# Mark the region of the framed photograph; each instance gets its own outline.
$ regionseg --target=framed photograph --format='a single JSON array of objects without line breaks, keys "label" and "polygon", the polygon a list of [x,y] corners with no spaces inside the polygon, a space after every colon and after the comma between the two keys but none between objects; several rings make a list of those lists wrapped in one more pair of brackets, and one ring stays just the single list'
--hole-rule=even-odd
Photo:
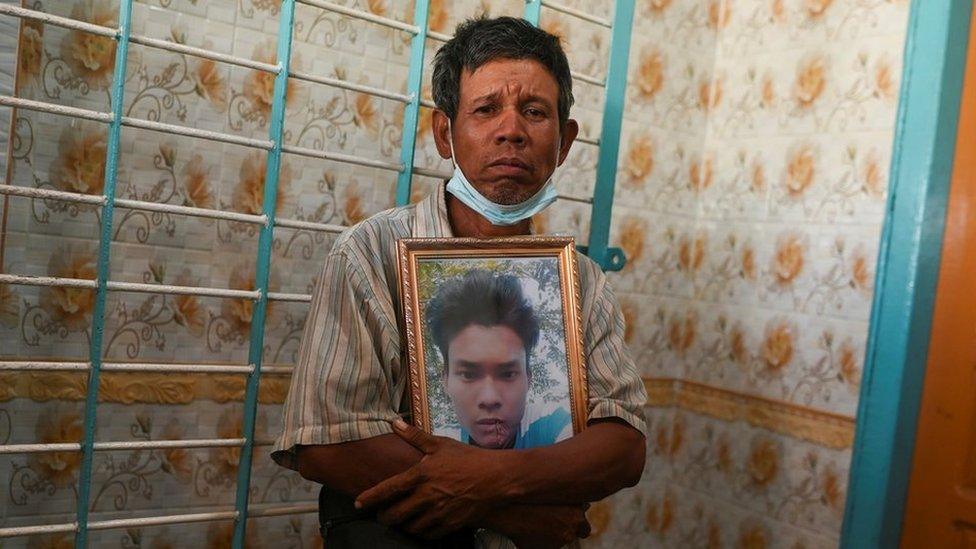
[{"label": "framed photograph", "polygon": [[401,239],[398,243],[400,295],[405,317],[412,423],[427,432],[486,448],[528,448],[548,445],[568,438],[584,429],[587,409],[587,387],[582,334],[578,272],[573,238],[544,236],[482,240],[461,238]]}]

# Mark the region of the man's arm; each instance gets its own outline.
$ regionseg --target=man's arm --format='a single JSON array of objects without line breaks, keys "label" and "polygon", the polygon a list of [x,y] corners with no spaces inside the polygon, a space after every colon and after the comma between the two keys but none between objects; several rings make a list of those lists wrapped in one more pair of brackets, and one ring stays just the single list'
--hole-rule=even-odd
[{"label": "man's arm", "polygon": [[[303,446],[297,452],[298,471],[304,478],[320,483],[353,497],[365,490],[419,463],[424,454],[397,435],[389,434],[361,440],[327,445]],[[465,524],[460,526],[487,527],[511,538],[520,546],[543,547],[547,541],[554,547],[559,547],[574,539],[588,535],[589,529],[582,506],[566,505],[512,505],[491,509],[475,524]],[[415,532],[426,537],[439,537],[451,532],[451,526],[445,525],[438,530]],[[390,524],[395,522],[380,514],[381,519]]]}]

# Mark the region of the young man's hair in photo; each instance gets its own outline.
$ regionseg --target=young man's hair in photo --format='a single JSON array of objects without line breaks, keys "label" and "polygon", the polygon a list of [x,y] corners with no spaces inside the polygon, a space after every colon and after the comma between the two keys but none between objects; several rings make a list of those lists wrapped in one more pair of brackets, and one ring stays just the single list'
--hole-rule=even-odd
[{"label": "young man's hair in photo", "polygon": [[435,56],[432,78],[433,98],[438,109],[442,110],[451,121],[455,119],[459,103],[461,74],[465,70],[473,72],[486,63],[500,59],[532,59],[543,65],[556,80],[559,89],[558,106],[558,118],[561,126],[567,122],[574,99],[572,89],[572,78],[567,58],[558,37],[534,26],[523,19],[510,17],[485,18],[468,19],[459,25],[452,39],[438,50]]},{"label": "young man's hair in photo", "polygon": [[539,337],[538,320],[529,301],[525,298],[518,278],[510,275],[497,275],[481,269],[468,271],[463,277],[453,279],[440,285],[426,308],[427,325],[436,345],[440,350],[444,361],[444,371],[447,372],[449,362],[448,351],[451,341],[462,331],[470,325],[478,325],[487,327],[507,326],[522,340],[526,355],[526,374],[530,376],[529,357]]}]

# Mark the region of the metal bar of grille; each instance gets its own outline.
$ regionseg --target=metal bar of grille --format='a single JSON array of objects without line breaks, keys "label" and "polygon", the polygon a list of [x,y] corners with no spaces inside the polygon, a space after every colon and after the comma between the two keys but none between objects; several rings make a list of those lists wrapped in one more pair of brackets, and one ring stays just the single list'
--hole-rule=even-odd
[{"label": "metal bar of grille", "polygon": [[115,62],[111,92],[112,118],[109,128],[103,191],[105,198],[100,234],[95,304],[93,309],[89,359],[91,366],[86,394],[81,466],[79,470],[76,547],[87,548],[88,536],[88,522],[94,442],[96,424],[103,334],[105,321],[105,310],[109,272],[115,194],[124,105],[124,89],[131,20],[132,0],[120,0]]},{"label": "metal bar of grille", "polygon": [[293,28],[295,13],[295,0],[282,0],[280,12],[277,54],[283,70],[275,78],[269,133],[269,140],[274,144],[267,156],[263,205],[263,213],[271,223],[261,228],[259,238],[255,272],[255,288],[263,296],[254,303],[249,338],[248,363],[254,365],[254,370],[247,378],[243,408],[244,413],[242,431],[245,441],[240,452],[235,501],[236,515],[232,545],[234,549],[243,549],[247,522],[254,434],[257,411],[259,383],[264,347],[264,332],[268,301],[267,297],[269,281],[275,215],[281,158],[283,150],[282,143],[286,102],[287,81],[290,70]]},{"label": "metal bar of grille", "polygon": [[402,169],[398,177],[396,195],[396,204],[402,206],[410,203],[413,172],[413,164],[415,152],[417,123],[422,92],[424,56],[426,41],[429,10],[429,0],[415,0],[414,20],[418,27],[418,32],[412,37],[407,89],[411,99],[404,110],[404,114],[401,147],[401,159]]},{"label": "metal bar of grille", "polygon": [[410,102],[410,97],[407,95],[389,91],[374,87],[365,85],[352,83],[347,81],[335,78],[315,75],[305,72],[292,70],[289,76],[301,80],[321,84],[388,99],[404,103]]},{"label": "metal bar of grille", "polygon": [[404,31],[413,34],[418,34],[419,30],[417,26],[348,7],[322,0],[298,0],[304,4],[316,7],[358,19],[374,23],[391,28]]},{"label": "metal bar of grille", "polygon": [[556,11],[558,11],[589,22],[608,28],[612,28],[612,23],[608,20],[556,2],[552,2],[551,0],[541,0],[541,5]]}]

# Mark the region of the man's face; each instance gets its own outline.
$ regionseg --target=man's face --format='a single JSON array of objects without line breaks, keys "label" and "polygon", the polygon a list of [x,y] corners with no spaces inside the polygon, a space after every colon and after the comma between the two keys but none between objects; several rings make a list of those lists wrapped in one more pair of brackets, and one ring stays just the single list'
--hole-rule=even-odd
[{"label": "man's face", "polygon": [[465,69],[461,76],[458,111],[449,131],[446,114],[435,111],[435,138],[441,157],[450,158],[450,142],[452,138],[457,163],[471,184],[484,196],[498,204],[517,204],[533,196],[545,183],[558,165],[564,161],[578,129],[576,122],[571,120],[561,129],[558,114],[559,87],[555,79],[541,63],[530,59],[499,59],[484,64],[472,72]]},{"label": "man's face", "polygon": [[484,448],[502,448],[510,446],[514,440],[524,413],[529,383],[529,376],[526,369],[526,353],[522,340],[510,327],[498,325],[489,327],[478,325],[469,325],[450,341],[448,351],[449,362],[445,379],[445,389],[452,401],[461,424],[468,432],[474,443]]}]

